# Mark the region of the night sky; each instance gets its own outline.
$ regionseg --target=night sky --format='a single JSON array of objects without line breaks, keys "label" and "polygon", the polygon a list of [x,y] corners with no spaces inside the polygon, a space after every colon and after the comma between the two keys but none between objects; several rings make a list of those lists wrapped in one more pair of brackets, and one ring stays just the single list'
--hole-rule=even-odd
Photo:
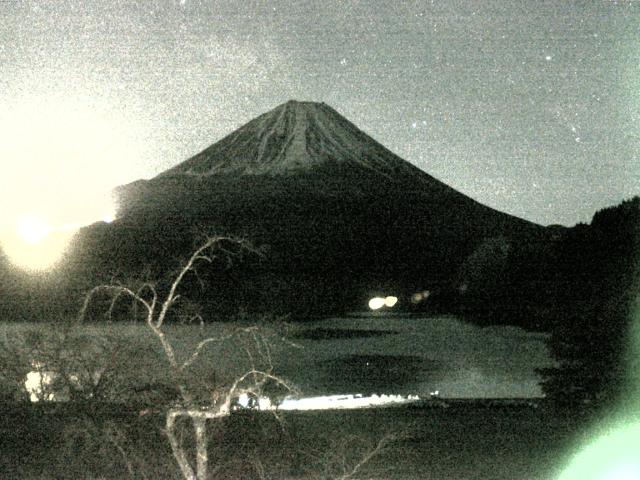
[{"label": "night sky", "polygon": [[397,154],[455,188],[489,206],[542,224],[587,222],[596,210],[640,193],[640,2],[616,1],[351,1],[325,0],[321,2],[265,1],[38,1],[0,0],[0,154],[3,170],[0,186],[1,212],[46,210],[52,222],[73,224],[84,220],[76,205],[91,203],[94,193],[158,173],[188,158],[254,117],[290,99],[324,101]]}]

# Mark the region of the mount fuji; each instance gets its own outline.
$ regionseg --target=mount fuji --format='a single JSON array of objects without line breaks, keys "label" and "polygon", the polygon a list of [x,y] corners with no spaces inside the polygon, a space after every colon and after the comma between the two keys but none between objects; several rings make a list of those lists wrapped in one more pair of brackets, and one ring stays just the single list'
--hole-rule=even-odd
[{"label": "mount fuji", "polygon": [[545,228],[485,206],[450,187],[397,156],[324,103],[289,101],[258,117],[191,158],[149,180],[140,180],[116,189],[120,208],[117,222],[93,226],[80,233],[79,249],[86,252],[75,260],[76,267],[99,273],[110,271],[133,273],[151,265],[163,272],[170,259],[186,255],[193,246],[193,229],[243,236],[267,251],[264,261],[231,270],[206,299],[218,305],[239,308],[313,312],[335,312],[361,309],[371,295],[378,293],[409,295],[413,291],[435,290],[456,281],[462,264],[485,241],[496,238],[523,238],[541,234]]}]

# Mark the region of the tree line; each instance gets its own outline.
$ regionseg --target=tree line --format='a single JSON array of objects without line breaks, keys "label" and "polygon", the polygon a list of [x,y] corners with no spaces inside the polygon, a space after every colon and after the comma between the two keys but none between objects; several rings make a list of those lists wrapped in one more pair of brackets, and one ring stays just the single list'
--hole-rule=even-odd
[{"label": "tree line", "polygon": [[571,228],[549,227],[544,237],[515,239],[495,238],[484,241],[464,263],[455,285],[458,289],[455,296],[458,312],[481,324],[508,324],[551,333],[549,348],[558,366],[540,371],[544,393],[556,402],[566,405],[606,405],[626,397],[633,387],[631,367],[632,330],[638,295],[638,268],[640,260],[640,197],[635,197],[619,204],[596,212],[589,224],[581,223]]}]

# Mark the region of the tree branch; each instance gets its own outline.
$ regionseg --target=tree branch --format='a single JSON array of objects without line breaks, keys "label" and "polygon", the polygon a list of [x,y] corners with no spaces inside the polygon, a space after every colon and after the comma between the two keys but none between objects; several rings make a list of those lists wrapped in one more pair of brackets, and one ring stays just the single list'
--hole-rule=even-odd
[{"label": "tree branch", "polygon": [[143,305],[147,311],[147,319],[152,318],[153,312],[153,307],[147,301],[134,291],[127,287],[118,285],[99,285],[90,290],[86,296],[79,314],[78,320],[81,324],[84,321],[89,304],[95,295],[100,292],[106,292],[115,296],[110,305],[109,312],[110,315],[116,300],[121,296],[124,295],[131,297],[134,301]]},{"label": "tree branch", "polygon": [[177,419],[183,412],[175,410],[170,410],[166,416],[166,427],[165,432],[168,438],[174,456],[185,480],[197,480],[193,469],[188,460],[186,455],[175,434],[175,424]]},{"label": "tree branch", "polygon": [[210,343],[221,343],[231,338],[236,334],[234,332],[227,335],[220,337],[210,337],[205,339],[198,343],[190,357],[182,363],[180,369],[183,370],[187,368],[193,364],[197,359],[203,348]]},{"label": "tree branch", "polygon": [[224,240],[232,241],[231,237],[210,237],[193,253],[187,262],[179,272],[171,285],[170,290],[164,302],[163,302],[161,310],[155,323],[156,327],[161,327],[165,319],[167,313],[172,304],[177,300],[177,296],[176,292],[178,287],[181,283],[185,275],[194,268],[195,263],[201,260],[211,262],[211,258],[203,254],[206,251],[220,242]]}]

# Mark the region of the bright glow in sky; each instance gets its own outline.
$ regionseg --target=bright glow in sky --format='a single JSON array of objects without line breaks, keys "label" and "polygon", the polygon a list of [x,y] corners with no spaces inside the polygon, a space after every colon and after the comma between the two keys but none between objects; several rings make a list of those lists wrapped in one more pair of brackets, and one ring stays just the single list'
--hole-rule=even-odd
[{"label": "bright glow in sky", "polygon": [[17,226],[17,230],[20,240],[30,245],[34,245],[39,243],[45,239],[51,232],[51,228],[46,221],[36,216],[26,216],[21,218],[20,218]]},{"label": "bright glow in sky", "polygon": [[0,144],[3,174],[0,180],[0,202],[2,213],[0,220],[0,242],[4,251],[14,264],[34,270],[49,268],[57,260],[78,228],[99,221],[112,221],[115,216],[115,207],[110,191],[114,186],[127,180],[132,169],[127,166],[134,162],[140,150],[127,127],[127,120],[108,107],[72,94],[66,98],[26,96],[16,99],[0,112],[0,129],[3,133],[3,140]]}]

